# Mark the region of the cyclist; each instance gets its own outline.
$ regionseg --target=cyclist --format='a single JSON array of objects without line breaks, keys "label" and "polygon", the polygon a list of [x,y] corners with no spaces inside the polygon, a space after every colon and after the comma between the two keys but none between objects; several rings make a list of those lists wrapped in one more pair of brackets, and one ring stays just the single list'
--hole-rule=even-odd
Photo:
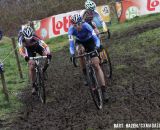
[{"label": "cyclist", "polygon": [[[30,60],[29,57],[35,57],[37,52],[38,53],[41,55],[46,56],[47,56],[48,59],[51,60],[51,55],[50,50],[47,44],[35,35],[33,29],[29,26],[22,26],[22,28],[19,32],[18,39],[19,52],[21,56],[22,55],[25,59],[27,63],[28,61],[29,67],[29,75],[31,80],[32,86],[32,94],[35,94],[36,90],[35,77],[35,70],[34,68],[35,62],[34,60]],[[48,66],[48,62],[46,60],[43,70],[43,72],[45,72]]]},{"label": "cyclist", "polygon": [[2,40],[3,34],[3,33],[0,29],[0,40]]},{"label": "cyclist", "polygon": [[95,22],[94,24],[93,19],[94,17],[98,18],[98,19],[101,23],[103,28],[103,32],[108,32],[106,31],[110,32],[109,31],[105,23],[102,19],[98,12],[94,9],[96,9],[96,4],[92,1],[91,0],[87,0],[85,3],[85,10],[82,10],[80,14],[84,21],[90,24],[96,33],[97,35],[99,32],[98,27],[97,29]]},{"label": "cyclist", "polygon": [[[94,49],[99,49],[100,45],[100,41],[95,32],[89,24],[85,22],[82,22],[82,17],[78,14],[73,14],[75,15],[71,16],[71,26],[69,27],[68,36],[69,36],[70,50],[71,57],[72,63],[74,60],[75,52],[74,47],[76,43],[76,50],[78,53],[78,55],[80,55],[84,53],[84,51],[89,52],[96,50]],[[95,67],[97,76],[100,82],[102,89],[104,99],[107,99],[107,94],[105,88],[105,82],[104,75],[101,68],[99,64],[101,62],[96,54],[92,56],[92,61]],[[87,84],[86,72],[85,64],[84,61],[84,57],[80,58],[80,62],[82,71],[86,81]],[[76,39],[75,43],[74,41],[74,35]]]}]

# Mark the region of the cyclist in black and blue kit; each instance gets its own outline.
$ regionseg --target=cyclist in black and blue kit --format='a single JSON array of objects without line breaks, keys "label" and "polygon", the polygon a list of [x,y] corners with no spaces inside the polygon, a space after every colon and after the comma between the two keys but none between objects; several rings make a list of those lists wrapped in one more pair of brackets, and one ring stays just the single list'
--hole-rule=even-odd
[{"label": "cyclist in black and blue kit", "polygon": [[[74,60],[75,50],[75,44],[76,46],[76,51],[78,52],[78,56],[79,55],[83,54],[86,50],[86,52],[90,52],[100,48],[100,41],[95,32],[89,24],[85,22],[83,22],[81,16],[78,14],[73,14],[75,15],[71,16],[71,24],[72,24],[69,28],[68,34],[69,38],[70,48],[70,52],[72,61]],[[104,99],[107,99],[107,95],[105,89],[105,81],[103,72],[99,64],[100,62],[100,61],[97,55],[95,55],[92,57],[92,61],[96,69],[96,73],[102,87],[102,91],[103,93]],[[80,62],[83,74],[84,74],[85,79],[86,81],[86,70],[84,61],[83,56],[81,59],[80,57]],[[74,36],[76,37],[76,41],[74,43]]]}]

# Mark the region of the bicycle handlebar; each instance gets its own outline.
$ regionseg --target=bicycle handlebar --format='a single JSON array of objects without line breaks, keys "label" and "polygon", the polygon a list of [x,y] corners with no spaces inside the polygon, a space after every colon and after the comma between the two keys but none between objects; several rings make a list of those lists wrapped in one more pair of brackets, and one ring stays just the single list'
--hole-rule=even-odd
[{"label": "bicycle handlebar", "polygon": [[101,32],[97,34],[97,36],[101,36],[103,34],[109,34],[107,36],[107,40],[108,38],[109,40],[111,35],[109,30],[106,32]]},{"label": "bicycle handlebar", "polygon": [[82,54],[83,55],[76,56],[73,58],[78,58],[86,56],[96,52],[97,55],[98,53],[98,51],[96,50],[92,51],[91,52]]},{"label": "bicycle handlebar", "polygon": [[96,35],[106,34],[108,32],[101,32]]},{"label": "bicycle handlebar", "polygon": [[46,56],[39,56],[35,57],[29,57],[30,60],[34,60],[41,59],[46,59],[48,57]]}]

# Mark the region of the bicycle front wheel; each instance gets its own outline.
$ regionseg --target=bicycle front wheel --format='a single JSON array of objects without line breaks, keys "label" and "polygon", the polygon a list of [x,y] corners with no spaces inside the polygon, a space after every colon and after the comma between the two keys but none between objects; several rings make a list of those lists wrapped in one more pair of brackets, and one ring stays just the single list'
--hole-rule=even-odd
[{"label": "bicycle front wheel", "polygon": [[38,86],[38,95],[41,102],[45,104],[46,102],[46,96],[44,82],[44,76],[42,71],[39,71],[39,78],[38,83],[39,81],[37,88]]},{"label": "bicycle front wheel", "polygon": [[94,67],[90,67],[89,69],[88,67],[87,74],[88,79],[89,83],[89,86],[91,94],[92,97],[95,104],[98,109],[102,109],[103,108],[103,104],[102,91],[97,79]]}]

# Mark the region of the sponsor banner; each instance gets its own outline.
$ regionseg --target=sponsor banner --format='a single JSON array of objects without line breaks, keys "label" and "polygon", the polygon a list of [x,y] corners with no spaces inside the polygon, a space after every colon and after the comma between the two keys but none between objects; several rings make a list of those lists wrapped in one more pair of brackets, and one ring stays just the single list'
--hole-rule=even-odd
[{"label": "sponsor banner", "polygon": [[[55,37],[66,34],[68,33],[68,29],[70,25],[70,19],[71,15],[76,14],[74,13],[78,13],[83,10],[77,10],[79,11],[74,11],[70,12],[57,15],[52,16],[38,21],[34,21],[34,26],[36,34],[42,39],[45,40],[50,38]],[[104,6],[98,6],[96,9],[101,16],[104,21],[106,22],[110,22],[111,18],[110,20],[110,11],[108,6],[106,5],[102,5]],[[96,23],[96,24],[100,26],[100,22],[94,19]]]},{"label": "sponsor banner", "polygon": [[159,13],[160,11],[160,0],[121,0],[123,1],[119,0],[116,0],[115,6],[117,11],[117,16],[120,22],[124,22],[123,21],[131,19],[137,16],[139,16],[155,13]]},{"label": "sponsor banner", "polygon": [[[108,5],[104,5],[102,6],[98,6],[96,9],[98,13],[99,13],[101,17],[104,22],[109,23],[111,22],[110,11],[110,9]],[[93,20],[99,28],[100,27],[102,26],[100,22],[97,18],[94,18]]]},{"label": "sponsor banner", "polygon": [[110,13],[110,9],[108,5],[104,5],[102,6],[98,6],[96,9],[101,16],[103,21],[109,23],[111,20]]}]

